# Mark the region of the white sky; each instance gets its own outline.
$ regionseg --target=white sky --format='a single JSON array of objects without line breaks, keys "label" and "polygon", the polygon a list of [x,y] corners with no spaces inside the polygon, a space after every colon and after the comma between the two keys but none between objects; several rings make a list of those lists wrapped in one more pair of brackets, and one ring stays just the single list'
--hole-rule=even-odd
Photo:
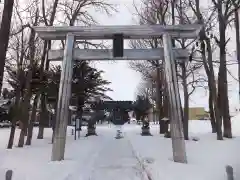
[{"label": "white sky", "polygon": [[[113,89],[113,92],[109,92],[108,95],[109,95],[115,100],[134,100],[135,96],[136,88],[141,79],[141,75],[138,73],[130,69],[127,61],[117,61],[113,62],[107,61],[103,61],[99,63],[95,66],[105,71],[104,78],[105,78],[113,83],[109,86]],[[112,17],[109,17],[105,15],[98,15],[95,17],[99,24],[106,25],[128,25],[133,24],[132,13],[129,11],[133,10],[132,6],[133,2],[132,0],[119,0],[117,1],[109,1],[111,2],[119,4],[118,8],[119,12],[115,13],[114,13]],[[125,42],[125,48],[128,48],[128,44],[129,43]]]}]

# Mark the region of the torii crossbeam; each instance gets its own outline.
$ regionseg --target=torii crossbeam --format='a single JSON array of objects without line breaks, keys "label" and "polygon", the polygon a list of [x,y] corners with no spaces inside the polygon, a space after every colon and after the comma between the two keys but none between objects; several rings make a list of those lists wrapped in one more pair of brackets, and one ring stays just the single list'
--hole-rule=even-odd
[{"label": "torii crossbeam", "polygon": [[[164,48],[146,49],[124,49],[124,56],[122,57],[114,57],[113,55],[113,51],[109,49],[83,49],[75,48],[73,51],[73,59],[76,60],[155,60],[164,59]],[[173,49],[174,58],[178,61],[186,61],[186,60],[189,55],[189,53],[187,49],[182,49],[177,48]],[[50,50],[48,53],[48,59],[52,61],[62,61],[62,60],[64,56],[64,50]]]}]

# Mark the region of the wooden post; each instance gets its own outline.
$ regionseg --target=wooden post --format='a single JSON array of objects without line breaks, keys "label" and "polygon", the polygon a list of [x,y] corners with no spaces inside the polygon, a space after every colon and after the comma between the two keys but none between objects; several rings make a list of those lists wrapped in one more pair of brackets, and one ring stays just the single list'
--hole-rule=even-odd
[{"label": "wooden post", "polygon": [[233,170],[232,166],[227,165],[226,167],[227,179],[228,180],[234,180]]},{"label": "wooden post", "polygon": [[13,171],[11,170],[7,170],[6,174],[5,175],[5,180],[12,180]]},{"label": "wooden post", "polygon": [[52,150],[52,161],[59,161],[64,159],[65,146],[66,140],[66,134],[68,121],[69,109],[69,105],[71,94],[72,75],[73,71],[73,61],[72,59],[73,55],[74,39],[74,35],[70,34],[68,34],[66,38],[66,43],[64,53],[63,63],[62,67],[60,83],[59,88],[58,100],[57,109],[57,115],[56,120],[55,133],[53,145]]},{"label": "wooden post", "polygon": [[174,162],[187,163],[187,159],[186,152],[185,143],[183,135],[182,117],[181,114],[180,98],[178,95],[178,90],[179,92],[178,86],[176,70],[174,58],[172,49],[172,45],[171,38],[169,34],[164,34],[163,36],[164,52],[165,62],[164,60],[165,75],[166,81],[169,97],[169,101],[171,109],[170,117],[171,121],[171,126],[170,124],[171,132],[172,145],[173,153],[173,158]]}]

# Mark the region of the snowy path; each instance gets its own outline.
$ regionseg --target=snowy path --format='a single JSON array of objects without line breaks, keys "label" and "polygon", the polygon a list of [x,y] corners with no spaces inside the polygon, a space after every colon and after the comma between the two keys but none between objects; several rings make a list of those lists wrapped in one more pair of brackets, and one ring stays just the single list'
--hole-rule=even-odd
[{"label": "snowy path", "polygon": [[119,140],[113,139],[109,141],[109,142],[101,152],[96,160],[90,176],[89,179],[94,180],[146,180],[145,174],[144,173],[140,165],[133,152],[132,146],[131,145],[128,139],[124,138]]},{"label": "snowy path", "polygon": [[85,163],[80,162],[78,168],[77,166],[74,173],[68,175],[65,180],[124,180],[147,180],[147,177],[138,160],[134,152],[130,141],[126,136],[122,139],[118,139],[118,140],[114,138],[114,134],[111,133],[107,136],[102,136],[102,140],[101,147],[95,150],[92,154]]}]

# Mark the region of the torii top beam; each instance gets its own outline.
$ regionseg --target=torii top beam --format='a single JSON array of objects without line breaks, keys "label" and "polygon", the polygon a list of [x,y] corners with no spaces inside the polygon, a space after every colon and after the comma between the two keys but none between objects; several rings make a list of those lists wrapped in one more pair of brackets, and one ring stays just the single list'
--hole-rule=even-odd
[{"label": "torii top beam", "polygon": [[140,39],[144,38],[146,39],[155,38],[159,38],[162,34],[167,33],[174,38],[183,38],[192,39],[197,37],[203,25],[195,24],[187,25],[165,25],[167,26],[159,25],[124,25],[108,26],[102,25],[96,26],[98,25],[88,26],[35,26],[34,28],[41,38],[45,40],[61,40],[65,39],[68,33],[75,35],[76,40],[81,39],[87,40],[98,39],[112,39],[114,34],[123,34],[124,39]]}]

